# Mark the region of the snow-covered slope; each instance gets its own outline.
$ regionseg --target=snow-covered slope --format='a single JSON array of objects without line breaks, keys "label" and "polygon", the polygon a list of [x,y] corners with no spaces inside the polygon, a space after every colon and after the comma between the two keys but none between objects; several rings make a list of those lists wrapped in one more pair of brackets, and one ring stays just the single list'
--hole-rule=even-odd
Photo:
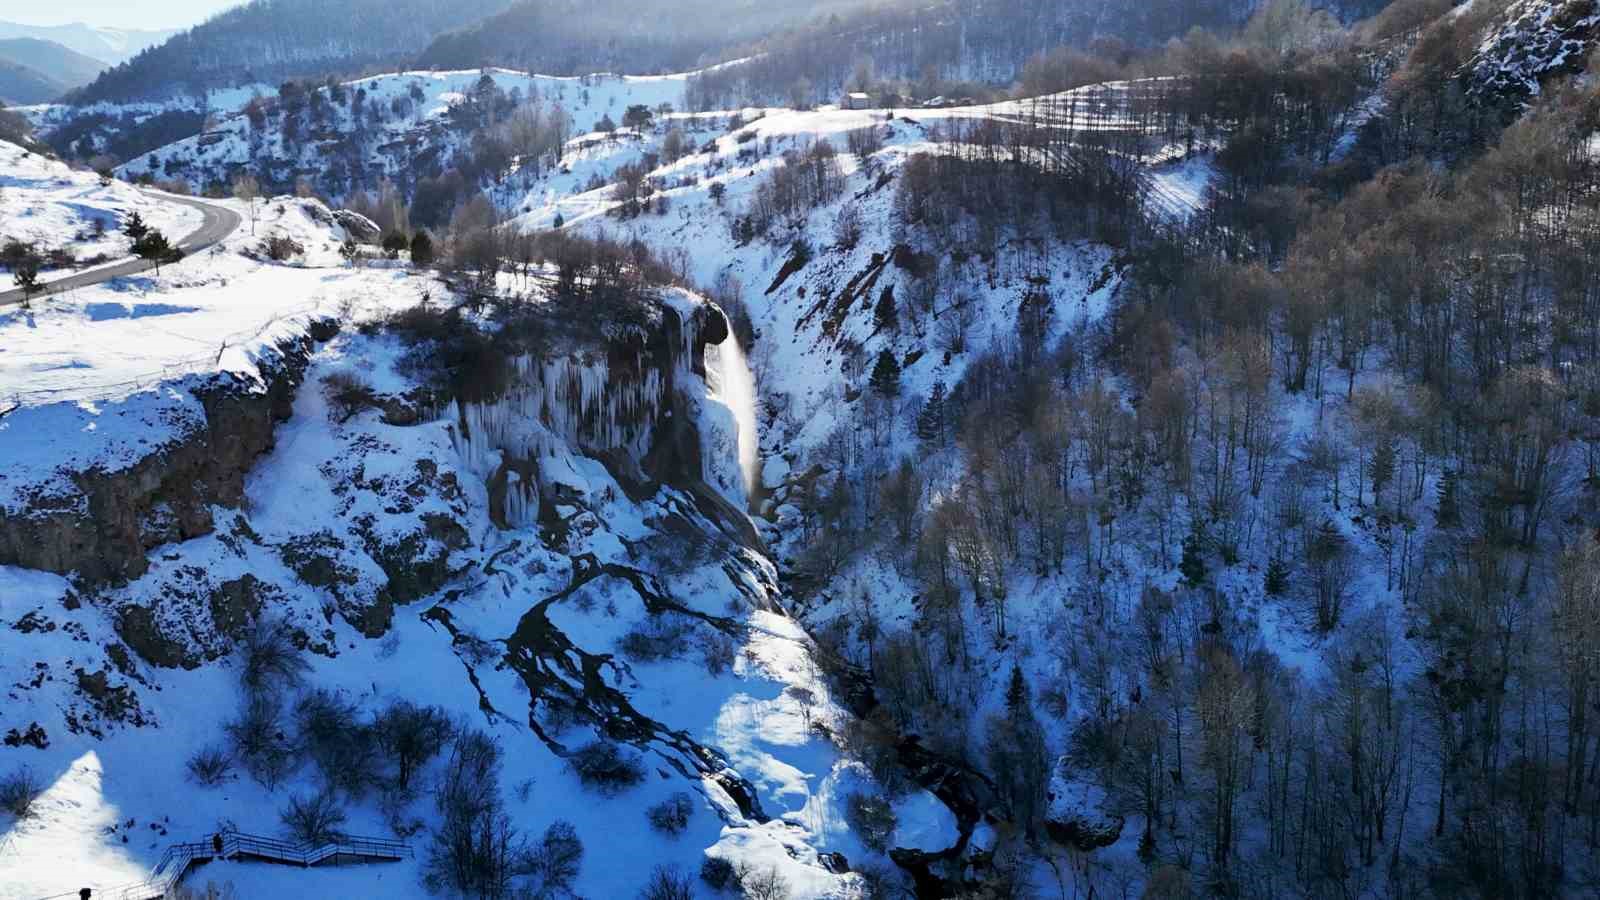
[{"label": "snow-covered slope", "polygon": [[[203,219],[198,211],[178,204],[166,203],[121,181],[102,184],[96,173],[80,170],[0,140],[0,172],[4,173],[0,186],[0,240],[10,239],[34,246],[47,262],[41,270],[48,273],[72,265],[88,265],[131,257],[131,239],[121,234],[121,227],[134,212],[176,241],[197,228]],[[4,351],[0,351],[0,366],[6,365]]]},{"label": "snow-covered slope", "polygon": [[[476,93],[485,79],[518,102],[537,102],[552,115],[565,115],[578,131],[591,131],[603,117],[619,123],[629,105],[642,104],[652,108],[680,104],[687,75],[645,76],[598,75],[562,78],[497,69],[450,72],[403,72],[358,80],[342,85],[343,100],[330,99],[325,110],[300,131],[285,125],[283,112],[275,97],[261,121],[236,112],[210,131],[159,148],[124,163],[118,173],[129,179],[145,177],[182,180],[197,190],[209,184],[225,184],[237,172],[249,170],[266,183],[289,186],[302,176],[332,196],[344,196],[354,189],[369,189],[385,177],[405,186],[458,165],[479,123],[454,125],[450,110]],[[316,91],[327,99],[326,87]]]},{"label": "snow-covered slope", "polygon": [[[845,869],[879,857],[844,823],[850,794],[880,788],[835,746],[853,718],[831,695],[804,630],[784,613],[785,597],[764,547],[740,514],[736,357],[695,337],[722,315],[692,292],[665,290],[602,340],[519,362],[517,388],[501,403],[435,402],[417,367],[417,349],[379,323],[396,310],[440,309],[452,300],[445,284],[395,268],[349,268],[335,251],[344,234],[320,203],[281,197],[219,249],[147,276],[80,291],[0,318],[0,382],[16,395],[0,416],[0,455],[8,460],[0,527],[9,528],[41,512],[98,521],[197,452],[218,468],[238,467],[230,421],[262,400],[282,420],[227,489],[184,486],[182,501],[164,502],[162,484],[134,536],[150,543],[141,564],[113,578],[0,566],[0,775],[26,765],[45,789],[29,818],[0,817],[0,897],[38,897],[140,881],[171,842],[203,839],[222,828],[276,834],[287,798],[316,792],[322,778],[307,760],[265,783],[245,775],[242,757],[216,786],[196,784],[185,764],[201,746],[228,746],[226,727],[243,705],[238,641],[263,623],[288,635],[310,666],[299,685],[282,688],[283,729],[311,690],[327,690],[368,717],[398,700],[431,705],[494,738],[506,753],[498,790],[515,825],[532,838],[565,819],[588,849],[570,890],[585,897],[632,896],[660,864],[693,874],[712,856],[786,885],[789,897],[855,897],[861,881]],[[238,862],[207,865],[195,881],[232,882],[241,896],[361,894],[422,898],[428,841],[438,821],[430,793],[341,792],[349,833],[410,836],[417,858],[390,865],[305,871]],[[904,791],[899,845],[937,852],[959,839],[953,815],[930,793]],[[640,783],[600,791],[578,776],[573,753],[597,740],[640,762]],[[647,809],[686,795],[688,825],[675,835],[651,825]],[[666,468],[636,455],[667,439],[692,442]],[[258,257],[266,236],[291,239],[303,249],[284,263]],[[352,411],[332,388],[354,381],[368,392]],[[436,758],[418,781],[431,786],[444,761]],[[536,289],[525,304],[555,303]]]}]

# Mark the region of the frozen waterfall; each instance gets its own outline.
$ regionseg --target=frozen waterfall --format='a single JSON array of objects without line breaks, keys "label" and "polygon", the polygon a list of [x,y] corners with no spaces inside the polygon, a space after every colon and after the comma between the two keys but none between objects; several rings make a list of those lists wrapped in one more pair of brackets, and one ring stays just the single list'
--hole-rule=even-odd
[{"label": "frozen waterfall", "polygon": [[759,438],[756,412],[757,392],[753,374],[737,338],[731,334],[717,347],[719,362],[717,391],[724,403],[733,411],[738,429],[738,456],[747,498],[754,499],[760,477]]}]

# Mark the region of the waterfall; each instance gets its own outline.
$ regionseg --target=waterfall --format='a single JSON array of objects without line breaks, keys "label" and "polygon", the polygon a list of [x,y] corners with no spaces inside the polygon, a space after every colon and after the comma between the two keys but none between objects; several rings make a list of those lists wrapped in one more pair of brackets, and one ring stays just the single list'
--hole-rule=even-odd
[{"label": "waterfall", "polygon": [[718,391],[722,399],[734,414],[738,429],[738,456],[747,498],[753,499],[760,482],[760,453],[756,411],[757,393],[753,374],[736,336],[731,334],[717,348],[720,365]]}]

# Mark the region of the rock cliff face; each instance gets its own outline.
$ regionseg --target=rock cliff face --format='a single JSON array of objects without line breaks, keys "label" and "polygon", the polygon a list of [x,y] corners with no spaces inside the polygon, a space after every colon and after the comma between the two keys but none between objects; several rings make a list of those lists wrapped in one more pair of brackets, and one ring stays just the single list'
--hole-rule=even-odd
[{"label": "rock cliff face", "polygon": [[623,487],[654,493],[653,481],[693,490],[703,477],[702,440],[694,416],[695,387],[704,388],[706,346],[722,343],[730,333],[724,314],[715,306],[681,296],[652,307],[626,326],[515,360],[511,387],[501,396],[486,402],[451,402],[444,411],[458,452],[470,470],[483,477],[490,490],[492,520],[504,529],[553,520],[560,490],[543,471],[540,459],[578,449],[603,460]]},{"label": "rock cliff face", "polygon": [[1540,92],[1542,83],[1547,79],[1583,71],[1590,53],[1600,39],[1600,3],[1595,0],[1515,0],[1489,33],[1465,71],[1469,91],[1479,98],[1518,103]]},{"label": "rock cliff face", "polygon": [[256,459],[274,446],[274,426],[289,416],[294,396],[302,380],[313,341],[310,335],[281,346],[262,363],[259,380],[225,373],[157,389],[171,397],[187,393],[176,408],[160,410],[155,416],[167,427],[156,437],[129,436],[115,457],[75,471],[68,462],[36,483],[8,484],[8,502],[0,506],[0,563],[64,574],[75,573],[87,584],[125,581],[140,576],[148,569],[146,554],[157,545],[210,534],[214,528],[212,505],[237,506],[243,496],[244,479]]}]

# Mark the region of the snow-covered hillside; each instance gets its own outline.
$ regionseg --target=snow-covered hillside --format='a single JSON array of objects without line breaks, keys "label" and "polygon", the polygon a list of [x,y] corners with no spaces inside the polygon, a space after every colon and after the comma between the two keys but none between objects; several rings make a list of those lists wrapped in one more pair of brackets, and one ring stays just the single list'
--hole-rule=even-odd
[{"label": "snow-covered hillside", "polygon": [[[927,309],[911,305],[926,281],[907,266],[919,243],[918,231],[898,225],[893,186],[909,157],[950,151],[940,132],[957,124],[1071,113],[1074,126],[1085,130],[1127,128],[1114,109],[1095,109],[1087,99],[1129,87],[1110,84],[1053,97],[980,106],[921,110],[746,110],[722,114],[674,114],[647,131],[578,137],[557,168],[538,177],[525,195],[507,198],[515,227],[529,232],[561,223],[565,229],[644,241],[707,290],[733,283],[754,318],[759,339],[752,354],[763,392],[786,395],[786,415],[807,426],[805,435],[772,436],[771,444],[789,457],[818,445],[838,422],[824,411],[848,392],[864,390],[870,366],[860,364],[886,348],[909,360],[904,371],[907,396],[925,396],[935,382],[957,383],[967,362],[985,351],[993,338],[1014,331],[1020,301],[1033,288],[1043,289],[1058,305],[1052,337],[1099,320],[1118,284],[1113,250],[1087,242],[1003,245],[992,260],[934,260],[942,290]],[[805,151],[820,141],[833,145],[846,184],[837,198],[789,223],[772,239],[750,242],[734,232],[762,181],[788,151]],[[1171,148],[1152,147],[1148,171],[1152,214],[1186,217],[1203,205],[1214,171],[1205,153],[1172,160]],[[612,181],[620,168],[654,160],[644,178],[656,186],[654,211],[624,219]],[[934,353],[941,309],[971,302],[960,314],[970,346],[959,353]],[[872,309],[884,292],[900,299],[905,327],[897,334],[878,327]],[[882,146],[864,160],[846,153],[852,131],[873,130]],[[674,162],[663,159],[662,145],[671,131],[681,130],[694,150]],[[852,246],[840,246],[835,223],[847,208],[862,230]],[[795,267],[791,238],[809,243],[817,261]],[[855,301],[849,308],[830,307],[844,295]]]},{"label": "snow-covered hillside", "polygon": [[[317,115],[310,134],[299,134],[284,126],[279,105],[269,109],[270,117],[254,121],[238,109],[212,130],[157,149],[126,162],[118,170],[124,178],[179,179],[197,190],[213,184],[225,184],[237,173],[247,171],[272,184],[292,184],[301,176],[337,197],[356,187],[371,187],[382,176],[410,186],[422,175],[436,175],[456,163],[471,144],[472,130],[452,124],[450,111],[490,84],[514,99],[513,104],[537,102],[554,114],[567,115],[578,131],[591,131],[604,117],[619,123],[629,105],[642,104],[652,109],[681,103],[687,75],[645,76],[596,75],[564,78],[497,69],[450,72],[402,72],[348,82],[341,86],[343,100],[329,98],[325,111]],[[318,95],[328,98],[327,88],[317,88]]]},{"label": "snow-covered hillside", "polygon": [[9,143],[0,141],[0,242],[11,240],[34,246],[45,262],[41,269],[47,276],[60,269],[114,261],[130,257],[131,240],[120,232],[128,217],[137,212],[146,223],[176,240],[196,229],[203,217],[191,208],[167,202],[119,181],[103,184],[95,173],[79,170]]},{"label": "snow-covered hillside", "polygon": [[[263,629],[286,636],[308,667],[278,689],[277,726],[294,735],[297,707],[329,696],[366,719],[401,701],[432,706],[493,738],[505,752],[498,792],[515,824],[532,839],[564,819],[587,848],[570,890],[586,897],[630,896],[664,863],[693,876],[712,857],[803,897],[855,896],[860,865],[883,858],[845,824],[850,796],[881,789],[835,745],[854,719],[831,695],[805,632],[786,615],[775,568],[734,504],[744,501],[738,470],[737,357],[695,336],[722,314],[690,292],[666,291],[595,346],[579,345],[519,363],[519,389],[499,404],[432,403],[412,346],[380,323],[399,311],[424,318],[453,304],[447,285],[397,267],[350,267],[337,252],[346,234],[320,202],[277,197],[220,247],[150,275],[116,280],[0,316],[0,411],[1,554],[37,560],[35,569],[0,565],[0,775],[28,768],[44,790],[26,819],[0,815],[0,897],[39,897],[141,881],[168,845],[229,829],[276,835],[287,799],[316,792],[324,778],[309,760],[263,776],[256,757],[232,750],[232,770],[208,787],[186,765],[201,747],[228,747],[245,704],[240,644]],[[232,883],[243,897],[349,893],[421,898],[429,838],[440,822],[428,788],[405,793],[352,787],[341,793],[346,833],[409,837],[416,858],[358,869],[297,871],[241,862],[210,864],[194,880]],[[892,847],[939,853],[959,840],[954,815],[928,792],[901,791]],[[577,760],[594,747],[637,762],[638,779],[596,788]],[[663,831],[645,812],[664,803],[687,812],[684,826]],[[57,529],[46,553],[7,541],[33,528]],[[139,564],[70,571],[75,561],[126,559],[131,546]],[[278,262],[261,252],[268,237],[294,243],[298,251]],[[536,316],[551,300],[536,288],[522,300]],[[431,786],[446,762],[435,758],[417,784]]]}]

